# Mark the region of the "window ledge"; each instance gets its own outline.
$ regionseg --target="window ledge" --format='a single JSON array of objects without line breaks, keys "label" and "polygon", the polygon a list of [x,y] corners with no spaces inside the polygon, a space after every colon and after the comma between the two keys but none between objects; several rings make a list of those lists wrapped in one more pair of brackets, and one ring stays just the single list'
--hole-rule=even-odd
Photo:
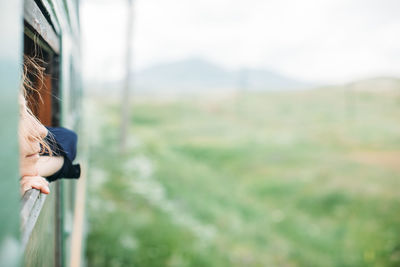
[{"label": "window ledge", "polygon": [[39,216],[44,203],[46,198],[46,194],[40,193],[40,190],[34,189],[29,189],[24,195],[22,199],[21,212],[21,219],[22,247],[24,250],[28,242],[33,229]]}]

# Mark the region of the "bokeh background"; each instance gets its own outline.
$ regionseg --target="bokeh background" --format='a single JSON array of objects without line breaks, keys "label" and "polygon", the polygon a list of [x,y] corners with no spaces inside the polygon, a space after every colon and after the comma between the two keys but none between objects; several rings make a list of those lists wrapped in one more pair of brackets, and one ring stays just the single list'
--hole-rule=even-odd
[{"label": "bokeh background", "polygon": [[86,257],[88,266],[400,266],[400,217],[398,213],[400,201],[400,40],[400,2],[393,0],[304,0],[300,1],[252,0],[157,1],[153,0],[84,0],[81,6],[81,16],[86,104],[86,130],[90,137],[90,168],[88,172],[88,223]]}]

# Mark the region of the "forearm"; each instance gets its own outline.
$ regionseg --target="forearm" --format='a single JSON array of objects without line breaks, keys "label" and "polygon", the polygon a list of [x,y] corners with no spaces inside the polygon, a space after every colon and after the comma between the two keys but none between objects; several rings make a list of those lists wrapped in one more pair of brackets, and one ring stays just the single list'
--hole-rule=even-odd
[{"label": "forearm", "polygon": [[61,169],[64,163],[64,157],[60,156],[40,156],[40,157],[37,163],[37,167],[39,175],[43,177],[47,177],[52,175],[54,174]]},{"label": "forearm", "polygon": [[[46,142],[49,144],[50,148],[53,153],[46,152],[45,154],[41,156],[41,159],[38,165],[39,174],[44,177],[50,182],[57,180],[61,178],[72,179],[76,179],[80,177],[80,164],[74,164],[73,161],[76,157],[77,143],[77,135],[73,131],[60,127],[48,127],[49,134],[46,138]],[[52,154],[53,156],[48,155]]]}]

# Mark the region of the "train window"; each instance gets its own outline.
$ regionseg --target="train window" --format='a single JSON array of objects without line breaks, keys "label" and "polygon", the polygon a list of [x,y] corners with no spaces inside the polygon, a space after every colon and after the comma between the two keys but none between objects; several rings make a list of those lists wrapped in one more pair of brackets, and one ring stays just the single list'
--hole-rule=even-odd
[{"label": "train window", "polygon": [[60,119],[60,111],[58,77],[59,64],[58,55],[54,53],[40,37],[27,25],[25,25],[24,44],[24,54],[29,57],[37,58],[44,69],[44,74],[42,80],[35,77],[29,77],[37,91],[29,91],[27,102],[29,107],[37,118],[46,126],[58,126]]},{"label": "train window", "polygon": [[52,23],[49,13],[40,1],[28,0],[24,0],[24,55],[42,59],[45,70],[43,81],[33,79],[34,84],[39,92],[32,92],[28,99],[28,104],[32,111],[45,126],[58,126],[60,122],[60,108],[58,79],[59,77],[59,64],[60,42],[59,36],[57,36],[56,25]]}]

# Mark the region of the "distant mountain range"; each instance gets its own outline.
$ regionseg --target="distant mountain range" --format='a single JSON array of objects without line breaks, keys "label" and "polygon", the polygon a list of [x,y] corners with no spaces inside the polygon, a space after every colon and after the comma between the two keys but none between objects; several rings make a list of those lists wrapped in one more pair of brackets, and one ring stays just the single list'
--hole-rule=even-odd
[{"label": "distant mountain range", "polygon": [[308,88],[312,86],[311,84],[296,80],[267,70],[259,69],[252,69],[248,68],[234,71],[227,70],[217,65],[200,58],[194,58],[180,61],[160,64],[150,67],[139,72],[134,76],[135,90],[140,91],[164,91],[187,92],[210,91],[237,90],[267,91],[278,90],[291,90]]},{"label": "distant mountain range", "polygon": [[[271,71],[260,69],[252,69],[248,68],[234,71],[227,70],[217,65],[200,58],[192,58],[192,59],[160,64],[153,66],[136,73],[132,78],[134,82],[132,90],[137,93],[183,93],[214,92],[243,91],[264,91],[295,90],[319,88],[360,91],[392,92],[400,90],[400,79],[397,77],[377,77],[359,80],[344,84],[330,85],[315,84],[299,81]],[[99,94],[115,95],[119,94],[124,85],[123,80],[108,82],[101,81],[99,82],[94,80],[87,83],[90,90]]]}]

